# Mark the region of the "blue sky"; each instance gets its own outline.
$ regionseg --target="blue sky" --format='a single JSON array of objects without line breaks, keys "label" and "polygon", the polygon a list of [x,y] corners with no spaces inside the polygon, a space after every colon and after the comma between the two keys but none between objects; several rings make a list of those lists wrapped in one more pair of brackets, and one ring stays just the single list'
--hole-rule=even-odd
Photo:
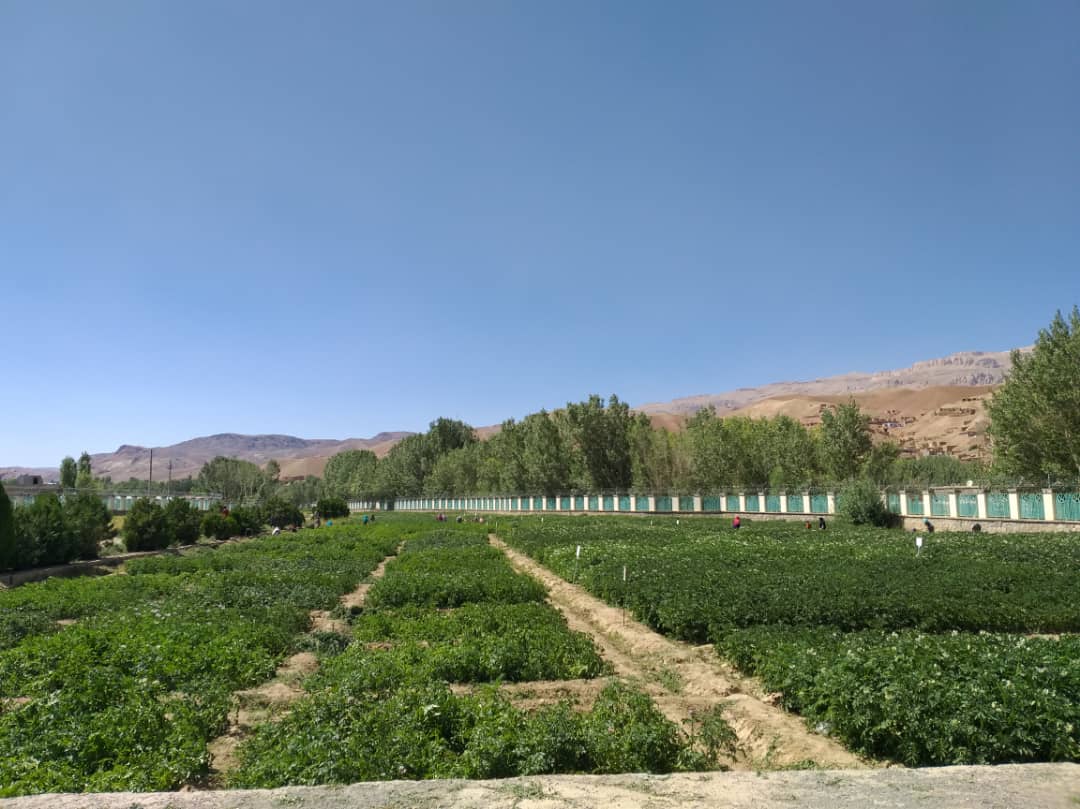
[{"label": "blue sky", "polygon": [[216,432],[276,432],[329,439],[424,427],[440,415],[484,425],[599,393],[641,403],[776,381],[891,368],[960,350],[1000,350],[1030,343],[1055,312],[1080,301],[1080,9],[1076,2],[568,2],[358,2],[1,0],[0,5],[0,328],[6,339],[0,415],[0,465],[55,465],[64,454],[110,451],[121,443],[161,445]]}]

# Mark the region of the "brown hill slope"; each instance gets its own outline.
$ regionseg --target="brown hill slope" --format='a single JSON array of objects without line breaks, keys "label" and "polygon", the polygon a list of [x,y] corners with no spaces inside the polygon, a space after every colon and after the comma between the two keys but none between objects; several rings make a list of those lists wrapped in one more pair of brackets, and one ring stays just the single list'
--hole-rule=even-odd
[{"label": "brown hill slope", "polygon": [[[406,432],[383,433],[367,439],[351,438],[342,440],[322,439],[305,439],[283,435],[247,435],[228,433],[197,438],[169,446],[154,448],[154,479],[163,479],[169,474],[168,467],[171,460],[173,479],[197,475],[203,464],[217,456],[235,457],[263,465],[273,458],[282,466],[282,477],[301,477],[307,474],[321,474],[327,459],[336,453],[349,449],[368,449],[383,457],[399,439],[411,434]],[[132,478],[147,479],[150,471],[150,447],[123,445],[115,453],[99,453],[91,456],[94,473],[99,476],[110,476],[116,481]]]}]

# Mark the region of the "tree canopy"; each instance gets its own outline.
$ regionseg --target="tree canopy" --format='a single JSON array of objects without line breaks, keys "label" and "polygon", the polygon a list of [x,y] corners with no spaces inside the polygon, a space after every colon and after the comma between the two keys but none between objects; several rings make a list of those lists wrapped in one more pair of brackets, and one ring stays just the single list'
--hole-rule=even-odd
[{"label": "tree canopy", "polygon": [[1058,311],[1049,326],[1041,330],[1030,354],[1012,351],[1012,369],[1006,381],[995,393],[988,404],[994,463],[1002,472],[1033,482],[1080,481],[1080,311],[1075,305],[1067,320]]}]

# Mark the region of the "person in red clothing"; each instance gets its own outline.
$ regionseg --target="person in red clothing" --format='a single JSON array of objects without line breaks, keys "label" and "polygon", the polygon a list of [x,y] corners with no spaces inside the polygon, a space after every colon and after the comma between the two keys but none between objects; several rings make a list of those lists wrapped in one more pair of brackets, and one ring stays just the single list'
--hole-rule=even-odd
[{"label": "person in red clothing", "polygon": [[736,515],[733,520],[732,524],[734,529],[739,529],[741,525],[741,521],[740,516]]}]

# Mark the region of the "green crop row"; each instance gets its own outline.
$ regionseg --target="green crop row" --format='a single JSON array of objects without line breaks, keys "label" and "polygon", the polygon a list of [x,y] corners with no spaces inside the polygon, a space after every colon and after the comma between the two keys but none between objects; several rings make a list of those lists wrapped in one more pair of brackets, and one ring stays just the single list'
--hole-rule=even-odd
[{"label": "green crop row", "polygon": [[563,618],[545,603],[543,586],[513,571],[504,556],[471,537],[441,532],[410,541],[370,592],[364,609],[353,621],[354,641],[342,654],[324,660],[319,672],[305,683],[312,695],[295,705],[281,722],[263,724],[240,750],[241,766],[231,780],[233,786],[252,787],[350,782],[377,779],[459,777],[484,778],[547,773],[653,771],[708,768],[707,759],[693,750],[682,732],[662,716],[647,696],[617,683],[608,684],[590,711],[581,714],[565,703],[530,714],[517,709],[491,685],[470,694],[455,694],[447,684],[586,677],[607,671],[589,638],[569,631]]},{"label": "green crop row", "polygon": [[918,555],[910,533],[837,525],[822,533],[790,523],[749,523],[737,531],[720,520],[664,520],[652,525],[640,519],[550,519],[514,521],[507,533],[512,544],[605,600],[626,606],[659,631],[696,642],[710,641],[739,667],[761,677],[767,689],[781,693],[785,705],[860,753],[915,765],[1080,759],[1080,639],[1066,635],[1059,640],[1026,638],[1015,633],[1077,632],[1080,625],[1080,538],[1075,535],[928,534]]},{"label": "green crop row", "polygon": [[758,628],[732,631],[717,641],[718,651],[741,668],[759,676],[768,690],[783,692],[784,704],[863,754],[900,761],[907,765],[986,764],[1003,762],[1080,760],[1080,637],[1036,639],[1021,636],[960,633],[929,635],[914,631],[840,633],[823,629]]},{"label": "green crop row", "polygon": [[59,630],[54,625],[25,633],[0,652],[0,797],[54,791],[171,789],[202,777],[208,766],[206,743],[224,728],[232,692],[268,679],[308,623],[308,610],[333,607],[340,595],[356,586],[397,544],[396,538],[365,535],[358,527],[334,527],[185,555],[132,562],[129,575],[26,586],[2,595],[45,617],[76,615],[79,622]]},{"label": "green crop row", "polygon": [[846,630],[918,628],[927,631],[966,630],[970,631],[1055,632],[1080,630],[1080,589],[1076,571],[1080,569],[1080,540],[1074,535],[933,534],[917,556],[911,534],[871,528],[834,526],[823,533],[790,523],[749,523],[737,532],[720,520],[666,520],[651,526],[641,519],[549,518],[544,523],[519,518],[507,534],[510,542],[567,579],[575,579],[600,598],[629,607],[637,617],[662,632],[693,642],[706,642],[714,630],[772,624],[833,627]]},{"label": "green crop row", "polygon": [[324,672],[333,678],[338,665],[351,665],[350,654],[364,648],[360,643],[389,642],[395,645],[387,653],[407,658],[415,669],[423,668],[432,679],[453,682],[476,682],[572,679],[594,677],[606,672],[607,668],[591,640],[583,634],[571,632],[560,614],[547,604],[470,604],[448,612],[413,608],[362,614],[353,625],[354,637],[358,642],[342,658],[330,662]]},{"label": "green crop row", "polygon": [[539,582],[511,570],[502,553],[486,544],[478,545],[468,536],[457,543],[452,538],[441,538],[438,546],[407,552],[388,566],[385,574],[368,593],[367,602],[373,609],[390,608],[411,605],[441,608],[452,608],[468,603],[488,602],[517,603],[542,601],[547,594]]}]

